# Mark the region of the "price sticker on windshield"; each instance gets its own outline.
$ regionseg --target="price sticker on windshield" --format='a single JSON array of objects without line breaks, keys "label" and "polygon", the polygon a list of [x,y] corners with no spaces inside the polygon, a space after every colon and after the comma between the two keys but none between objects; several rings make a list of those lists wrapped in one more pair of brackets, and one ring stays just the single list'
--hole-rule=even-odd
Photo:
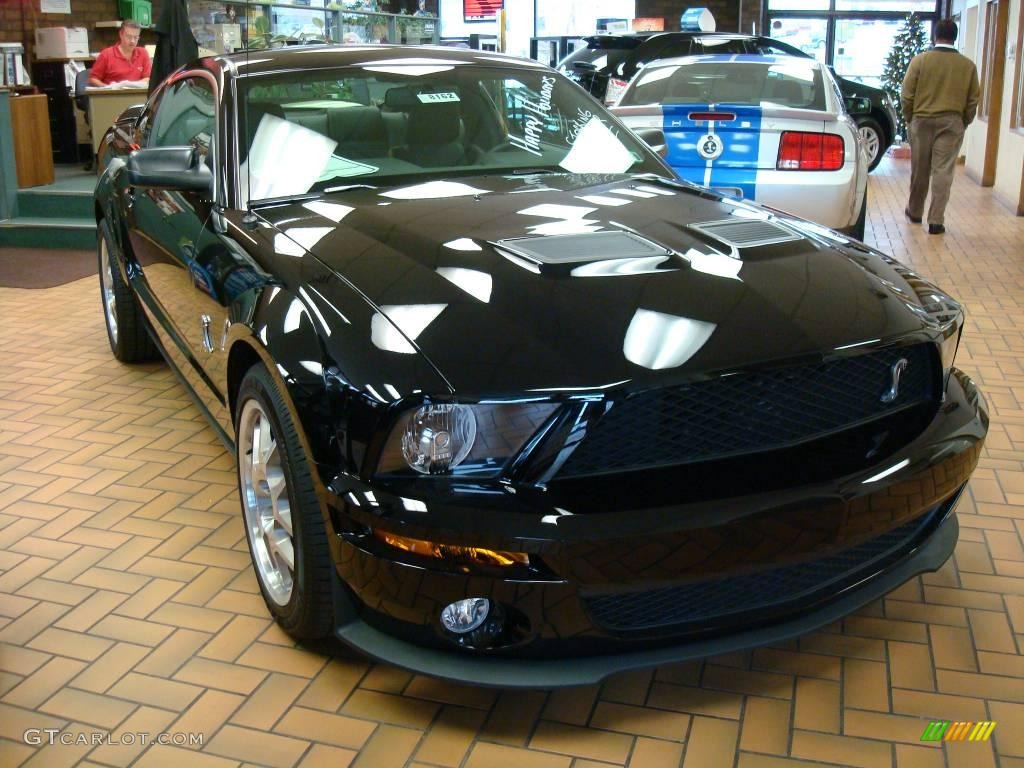
[{"label": "price sticker on windshield", "polygon": [[451,92],[441,92],[439,93],[421,93],[417,94],[419,101],[424,104],[433,103],[440,103],[459,102],[460,100],[457,93]]}]

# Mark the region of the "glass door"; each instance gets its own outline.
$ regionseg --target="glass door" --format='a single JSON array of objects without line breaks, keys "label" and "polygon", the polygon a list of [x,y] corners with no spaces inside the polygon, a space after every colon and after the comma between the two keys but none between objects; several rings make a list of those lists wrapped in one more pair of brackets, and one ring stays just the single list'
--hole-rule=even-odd
[{"label": "glass door", "polygon": [[828,22],[826,18],[773,16],[770,23],[770,37],[774,39],[788,44],[812,56],[820,62],[827,63],[827,40]]}]

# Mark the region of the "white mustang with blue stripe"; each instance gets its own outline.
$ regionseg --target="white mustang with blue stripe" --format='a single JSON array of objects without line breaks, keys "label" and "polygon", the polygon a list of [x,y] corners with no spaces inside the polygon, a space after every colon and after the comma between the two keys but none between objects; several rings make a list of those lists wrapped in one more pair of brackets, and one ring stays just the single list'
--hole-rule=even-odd
[{"label": "white mustang with blue stripe", "polygon": [[660,60],[640,70],[612,110],[630,127],[658,149],[681,178],[715,190],[759,202],[863,239],[868,163],[855,123],[846,113],[842,96],[829,71],[816,61],[796,57],[741,55],[709,55]]}]

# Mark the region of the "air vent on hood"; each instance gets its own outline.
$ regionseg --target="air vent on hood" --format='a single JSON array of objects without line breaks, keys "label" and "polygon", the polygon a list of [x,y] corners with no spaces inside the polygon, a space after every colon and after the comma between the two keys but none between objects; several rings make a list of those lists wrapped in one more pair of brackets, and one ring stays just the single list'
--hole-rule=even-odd
[{"label": "air vent on hood", "polygon": [[801,239],[800,236],[770,221],[746,219],[729,219],[718,221],[687,225],[689,229],[697,230],[735,248],[748,248],[782,243]]},{"label": "air vent on hood", "polygon": [[609,231],[567,235],[556,235],[498,240],[495,245],[540,265],[567,264],[614,259],[632,259],[671,255],[671,251],[649,240],[629,232],[621,231]]}]

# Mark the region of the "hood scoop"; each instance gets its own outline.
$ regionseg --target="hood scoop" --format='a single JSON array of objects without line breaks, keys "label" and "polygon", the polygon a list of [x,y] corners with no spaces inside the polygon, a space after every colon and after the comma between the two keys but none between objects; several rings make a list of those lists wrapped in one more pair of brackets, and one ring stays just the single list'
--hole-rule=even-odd
[{"label": "hood scoop", "polygon": [[630,232],[618,230],[613,231],[514,238],[495,241],[493,245],[538,267],[567,265],[614,260],[649,260],[653,258],[662,261],[674,253],[652,241]]},{"label": "hood scoop", "polygon": [[771,221],[747,219],[727,219],[719,221],[707,222],[688,225],[688,229],[694,230],[711,237],[733,248],[750,248],[778,244],[802,239],[802,237]]}]

